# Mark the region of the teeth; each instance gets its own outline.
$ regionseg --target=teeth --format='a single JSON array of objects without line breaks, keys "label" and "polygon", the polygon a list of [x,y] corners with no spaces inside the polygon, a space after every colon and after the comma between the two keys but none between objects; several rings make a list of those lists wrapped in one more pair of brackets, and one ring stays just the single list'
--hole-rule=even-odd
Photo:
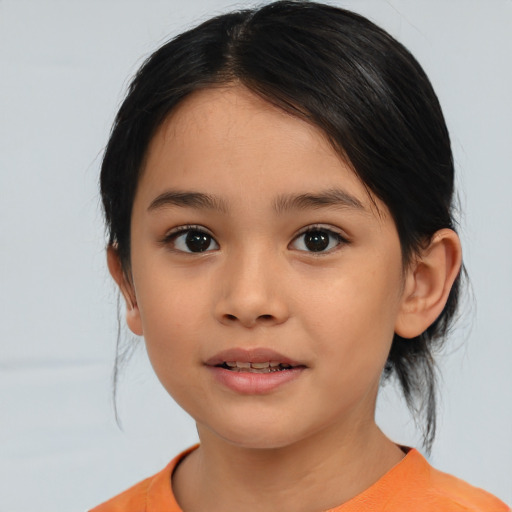
[{"label": "teeth", "polygon": [[260,363],[250,363],[250,366],[255,369],[259,369],[268,368],[270,364],[269,362],[264,362]]},{"label": "teeth", "polygon": [[226,366],[234,371],[247,371],[253,373],[267,373],[271,372],[280,371],[286,369],[292,368],[292,366],[288,364],[284,363],[280,363],[276,361],[264,362],[250,362],[230,361],[226,361],[225,364]]}]

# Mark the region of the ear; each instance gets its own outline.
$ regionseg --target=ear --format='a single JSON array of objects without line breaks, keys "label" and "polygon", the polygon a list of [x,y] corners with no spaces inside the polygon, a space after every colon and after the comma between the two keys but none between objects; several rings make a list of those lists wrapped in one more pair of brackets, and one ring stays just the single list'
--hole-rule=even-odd
[{"label": "ear", "polygon": [[430,243],[416,258],[407,269],[401,306],[395,326],[395,333],[404,338],[413,338],[423,333],[437,318],[442,312],[447,301],[452,286],[460,270],[461,264],[461,244],[458,236],[452,229],[442,229],[434,234]]},{"label": "ear", "polygon": [[113,246],[109,246],[107,250],[107,262],[109,271],[114,280],[117,284],[124,298],[126,305],[126,317],[127,325],[134,334],[141,336],[143,333],[142,324],[133,284],[127,275],[122,265],[118,252]]}]

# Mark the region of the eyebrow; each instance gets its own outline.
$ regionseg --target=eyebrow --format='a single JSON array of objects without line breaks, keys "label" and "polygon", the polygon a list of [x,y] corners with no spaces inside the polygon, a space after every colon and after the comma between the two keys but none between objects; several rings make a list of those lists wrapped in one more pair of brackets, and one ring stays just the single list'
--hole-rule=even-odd
[{"label": "eyebrow", "polygon": [[[330,189],[317,193],[306,193],[297,195],[291,194],[284,194],[279,196],[274,200],[273,205],[274,210],[279,214],[292,210],[297,210],[316,209],[328,207],[334,207],[344,209],[348,209],[365,210],[364,206],[358,199],[342,189]],[[224,199],[208,194],[198,192],[186,191],[175,191],[169,190],[157,196],[149,205],[148,210],[150,212],[170,207],[178,207],[214,210],[224,213],[228,213],[228,207],[227,203]]]},{"label": "eyebrow", "polygon": [[227,213],[228,210],[226,202],[220,198],[205,193],[191,192],[166,191],[155,198],[150,204],[148,208],[149,212],[169,207],[184,207],[200,209],[215,210]]},{"label": "eyebrow", "polygon": [[334,207],[344,209],[348,209],[365,210],[364,206],[358,199],[342,189],[331,189],[318,193],[308,193],[297,195],[282,195],[276,198],[274,202],[274,208],[277,213],[282,213],[285,211],[294,210],[317,209],[327,207]]}]

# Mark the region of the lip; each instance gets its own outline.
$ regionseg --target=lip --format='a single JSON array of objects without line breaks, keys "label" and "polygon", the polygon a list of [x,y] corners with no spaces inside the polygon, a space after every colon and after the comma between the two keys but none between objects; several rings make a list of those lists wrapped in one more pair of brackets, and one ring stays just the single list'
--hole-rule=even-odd
[{"label": "lip", "polygon": [[306,367],[303,363],[294,360],[271,349],[263,348],[255,348],[251,349],[239,348],[232,348],[220,352],[208,359],[205,363],[207,366],[214,367],[228,361],[248,362],[260,363],[273,361],[294,366]]},{"label": "lip", "polygon": [[[306,365],[281,354],[271,349],[261,348],[248,349],[234,348],[219,352],[207,360],[205,365],[218,383],[236,393],[244,395],[264,395],[275,391],[300,377],[306,369]],[[264,373],[236,372],[218,366],[229,361],[233,361],[250,363],[277,362],[295,367],[286,370]]]}]

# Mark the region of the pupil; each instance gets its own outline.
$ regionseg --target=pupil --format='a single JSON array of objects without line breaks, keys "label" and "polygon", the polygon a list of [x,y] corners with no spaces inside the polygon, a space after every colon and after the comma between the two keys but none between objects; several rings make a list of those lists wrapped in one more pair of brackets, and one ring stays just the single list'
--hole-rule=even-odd
[{"label": "pupil", "polygon": [[328,247],[329,243],[329,236],[325,232],[317,231],[306,233],[305,238],[305,244],[307,248],[311,251],[318,252],[324,250]]},{"label": "pupil", "polygon": [[211,241],[211,237],[204,233],[197,231],[190,231],[186,237],[186,244],[189,250],[193,252],[202,252],[208,249],[210,245]]}]

